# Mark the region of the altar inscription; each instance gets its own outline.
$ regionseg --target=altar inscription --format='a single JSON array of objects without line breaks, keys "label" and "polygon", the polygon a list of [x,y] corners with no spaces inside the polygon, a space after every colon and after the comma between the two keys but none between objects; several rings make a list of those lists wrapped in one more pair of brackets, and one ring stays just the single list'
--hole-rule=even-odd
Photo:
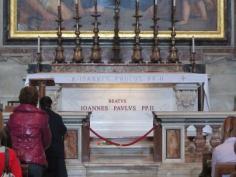
[{"label": "altar inscription", "polygon": [[132,112],[141,111],[171,111],[176,110],[175,98],[175,94],[172,88],[112,88],[108,89],[100,88],[66,88],[62,90],[62,99],[63,101],[60,109],[63,111],[75,111],[98,112],[105,112],[109,111],[116,112],[125,112],[134,111]]},{"label": "altar inscription", "polygon": [[[103,136],[109,138],[114,138],[131,137],[140,136],[144,134],[153,127],[153,118],[152,111],[171,111],[176,110],[175,97],[175,93],[172,87],[155,88],[149,87],[132,88],[134,87],[120,88],[116,86],[112,88],[99,88],[99,84],[98,87],[92,88],[62,88],[61,95],[61,101],[62,99],[60,110],[63,111],[81,111],[92,112],[90,120],[90,124],[93,129],[98,133]],[[92,133],[91,136],[95,136]]]}]

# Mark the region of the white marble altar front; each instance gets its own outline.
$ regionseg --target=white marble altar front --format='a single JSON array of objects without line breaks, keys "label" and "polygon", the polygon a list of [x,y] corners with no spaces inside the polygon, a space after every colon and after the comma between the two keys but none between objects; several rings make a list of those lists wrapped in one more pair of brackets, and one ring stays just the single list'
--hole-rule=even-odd
[{"label": "white marble altar front", "polygon": [[[103,136],[110,138],[116,138],[141,136],[153,127],[152,111],[198,111],[198,89],[201,85],[204,89],[205,95],[205,103],[209,103],[208,96],[208,76],[205,74],[181,73],[166,73],[150,72],[148,73],[39,73],[27,75],[26,84],[29,84],[30,79],[45,79],[50,78],[56,83],[57,87],[53,88],[48,87],[47,94],[52,96],[57,103],[56,108],[59,111],[80,111],[93,112],[91,118],[91,127]],[[208,104],[204,104],[204,112],[209,110]]]}]

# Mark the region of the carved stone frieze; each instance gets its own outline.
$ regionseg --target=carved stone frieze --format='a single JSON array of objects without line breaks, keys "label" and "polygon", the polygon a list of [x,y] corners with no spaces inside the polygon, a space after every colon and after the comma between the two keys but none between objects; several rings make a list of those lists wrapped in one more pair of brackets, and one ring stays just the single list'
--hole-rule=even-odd
[{"label": "carved stone frieze", "polygon": [[177,110],[180,111],[197,111],[197,100],[198,102],[197,95],[197,85],[195,84],[177,84],[175,88],[176,98],[176,102]]}]

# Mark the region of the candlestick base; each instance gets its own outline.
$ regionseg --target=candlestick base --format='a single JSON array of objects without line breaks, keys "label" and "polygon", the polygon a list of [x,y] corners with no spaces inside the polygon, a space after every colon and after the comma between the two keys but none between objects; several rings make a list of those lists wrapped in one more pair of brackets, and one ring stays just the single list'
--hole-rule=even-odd
[{"label": "candlestick base", "polygon": [[112,50],[113,50],[113,58],[112,56],[111,61],[108,62],[111,63],[122,63],[122,60],[120,54],[120,49],[119,45],[115,46],[114,46]]},{"label": "candlestick base", "polygon": [[84,57],[83,58],[82,48],[80,47],[76,47],[74,50],[73,59],[72,57],[72,62],[70,63],[83,63]]},{"label": "candlestick base", "polygon": [[42,62],[41,64],[42,60],[42,57],[41,52],[38,52],[37,55],[37,67],[36,72],[42,72]]},{"label": "candlestick base", "polygon": [[161,57],[160,53],[160,49],[157,47],[153,47],[151,56],[150,57],[150,62],[148,63],[163,63]]},{"label": "candlestick base", "polygon": [[132,60],[131,63],[145,63],[143,62],[142,53],[142,48],[138,45],[134,47],[133,50]]},{"label": "candlestick base", "polygon": [[101,60],[101,48],[99,46],[95,45],[96,46],[93,46],[91,54],[90,61],[92,63],[102,63]]},{"label": "candlestick base", "polygon": [[56,49],[56,53],[54,63],[67,63],[65,61],[64,52],[64,48],[62,46],[58,46]]},{"label": "candlestick base", "polygon": [[195,58],[196,52],[192,52],[191,55],[190,61],[191,67],[191,72],[194,73],[196,72],[196,67]]},{"label": "candlestick base", "polygon": [[182,63],[179,61],[178,52],[178,51],[175,46],[172,46],[170,52],[170,54],[168,58],[168,63],[177,63],[175,64]]}]

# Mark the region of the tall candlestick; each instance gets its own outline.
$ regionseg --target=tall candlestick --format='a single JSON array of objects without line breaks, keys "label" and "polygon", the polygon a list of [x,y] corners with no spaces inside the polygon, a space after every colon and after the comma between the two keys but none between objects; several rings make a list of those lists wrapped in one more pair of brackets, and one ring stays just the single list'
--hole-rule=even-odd
[{"label": "tall candlestick", "polygon": [[97,12],[97,0],[94,0],[95,12],[96,14]]},{"label": "tall candlestick", "polygon": [[195,39],[193,35],[192,38],[192,53],[195,53]]},{"label": "tall candlestick", "polygon": [[157,0],[154,0],[153,13],[154,14],[153,17],[155,18],[157,15]]},{"label": "tall candlestick", "polygon": [[173,0],[173,6],[176,6],[176,0]]},{"label": "tall candlestick", "polygon": [[77,22],[76,27],[76,31],[80,30],[79,29],[79,24]]},{"label": "tall candlestick", "polygon": [[38,46],[37,50],[38,48],[37,53],[40,53],[40,36],[38,36]]}]

